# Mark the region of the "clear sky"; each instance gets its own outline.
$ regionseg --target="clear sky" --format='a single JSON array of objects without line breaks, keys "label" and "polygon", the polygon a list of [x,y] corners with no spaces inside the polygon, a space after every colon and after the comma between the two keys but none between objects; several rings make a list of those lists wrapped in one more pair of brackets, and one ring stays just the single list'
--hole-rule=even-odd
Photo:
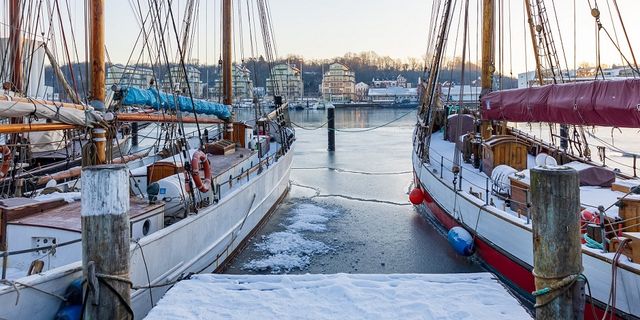
[{"label": "clear sky", "polygon": [[[372,51],[395,58],[421,57],[425,54],[431,6],[437,0],[266,0],[270,5],[279,56],[283,57],[289,54],[301,55],[307,58],[330,58],[343,55],[348,52]],[[593,4],[595,0],[546,0],[547,7],[558,47],[564,46],[569,66],[574,66],[574,44],[577,48],[575,63],[588,62],[594,63],[596,54],[594,18],[590,14],[589,3]],[[515,73],[533,69],[533,59],[530,39],[527,33],[522,0],[494,0],[504,6],[503,10],[511,15],[502,14],[504,67],[507,74],[510,68]],[[107,0],[106,5],[106,42],[112,62],[126,62],[140,29],[132,7],[140,3],[146,12],[147,0]],[[192,57],[206,64],[215,64],[220,54],[220,14],[221,0],[200,0],[196,31],[198,40],[194,42]],[[640,50],[640,19],[636,18],[640,10],[640,0],[617,0],[634,49]],[[617,38],[626,56],[632,59],[611,0],[598,0],[603,24],[613,38]],[[84,22],[83,1],[72,0],[69,9],[76,34],[79,56],[84,57],[82,27]],[[469,43],[472,60],[476,60],[475,56],[477,49],[479,0],[470,0]],[[605,34],[602,32],[602,63],[621,65],[621,58]],[[461,33],[457,28],[462,0],[457,0],[449,43],[448,56],[459,56],[461,43],[454,50],[455,34]],[[182,17],[186,0],[174,0],[176,16]],[[242,2],[243,22],[247,22],[246,4],[257,0],[235,0],[234,4]],[[244,29],[245,56],[250,56],[248,34],[246,25]],[[562,39],[561,45],[552,6],[555,2]],[[5,4],[0,16],[4,24],[8,22]],[[239,47],[236,43],[236,59],[240,59]],[[175,20],[180,29],[181,17]],[[0,33],[6,33],[7,28],[2,26]],[[574,25],[574,3],[577,18]]]}]

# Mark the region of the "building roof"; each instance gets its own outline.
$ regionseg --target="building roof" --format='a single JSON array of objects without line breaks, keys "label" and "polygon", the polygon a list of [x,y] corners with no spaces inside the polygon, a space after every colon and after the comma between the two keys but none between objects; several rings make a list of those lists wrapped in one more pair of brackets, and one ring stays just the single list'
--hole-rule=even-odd
[{"label": "building roof", "polygon": [[370,88],[368,94],[370,96],[417,96],[417,88],[390,87],[386,88]]}]

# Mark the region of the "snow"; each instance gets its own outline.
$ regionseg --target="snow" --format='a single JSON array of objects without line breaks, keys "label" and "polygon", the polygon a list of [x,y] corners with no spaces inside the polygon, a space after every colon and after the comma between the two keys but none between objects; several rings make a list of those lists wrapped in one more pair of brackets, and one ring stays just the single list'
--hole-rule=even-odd
[{"label": "snow", "polygon": [[338,213],[329,209],[310,203],[303,203],[297,205],[292,211],[292,215],[286,219],[287,224],[284,231],[275,232],[262,237],[261,241],[255,245],[258,250],[263,252],[268,255],[266,257],[252,260],[243,265],[243,269],[247,270],[262,271],[268,270],[273,273],[286,272],[296,269],[303,269],[309,265],[312,255],[317,254],[324,254],[329,252],[333,249],[323,242],[306,238],[303,232],[322,232],[326,230],[328,221]]},{"label": "snow", "polygon": [[64,193],[54,192],[55,193],[48,194],[44,194],[36,196],[34,199],[38,201],[62,200],[66,201],[67,203],[71,203],[73,202],[81,199],[81,193],[79,192],[68,192]]},{"label": "snow", "polygon": [[164,296],[145,319],[151,320],[192,319],[390,319],[529,319],[532,318],[490,273],[471,273],[467,274],[394,274],[378,275],[374,274],[288,275],[198,275],[177,284]]}]

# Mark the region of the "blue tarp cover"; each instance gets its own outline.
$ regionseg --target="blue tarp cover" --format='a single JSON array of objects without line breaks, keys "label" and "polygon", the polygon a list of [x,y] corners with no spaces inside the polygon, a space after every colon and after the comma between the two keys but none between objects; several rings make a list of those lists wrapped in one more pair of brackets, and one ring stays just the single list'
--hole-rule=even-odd
[{"label": "blue tarp cover", "polygon": [[[176,110],[175,95],[163,93],[153,88],[149,89],[141,89],[132,87],[128,87],[122,101],[122,105],[144,105],[152,108],[156,110]],[[178,110],[185,112],[194,112],[199,114],[214,115],[221,119],[228,119],[231,115],[228,107],[223,104],[196,99],[193,99],[193,106],[191,98],[184,96],[177,96]]]}]

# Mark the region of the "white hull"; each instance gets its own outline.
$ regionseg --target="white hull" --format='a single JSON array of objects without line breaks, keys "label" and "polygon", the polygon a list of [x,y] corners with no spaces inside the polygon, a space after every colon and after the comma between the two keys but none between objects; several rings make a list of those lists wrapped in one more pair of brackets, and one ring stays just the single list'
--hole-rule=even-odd
[{"label": "white hull", "polygon": [[[139,242],[131,245],[131,279],[134,286],[159,285],[173,282],[191,273],[204,273],[213,272],[225,262],[278,203],[286,193],[289,187],[289,176],[294,150],[290,150],[277,161],[273,162],[258,175],[252,175],[249,180],[236,188],[222,198],[218,203],[202,209],[198,213],[183,219],[174,224],[140,239]],[[59,308],[61,299],[34,289],[19,285],[19,299],[16,304],[18,293],[12,286],[0,286],[0,319],[18,319],[27,317],[32,320],[51,319]],[[77,262],[35,275],[19,279],[17,282],[34,287],[46,292],[62,295],[71,281],[82,277],[81,263]],[[131,304],[137,318],[143,318],[171,286],[163,286],[152,289],[132,290]]]}]

